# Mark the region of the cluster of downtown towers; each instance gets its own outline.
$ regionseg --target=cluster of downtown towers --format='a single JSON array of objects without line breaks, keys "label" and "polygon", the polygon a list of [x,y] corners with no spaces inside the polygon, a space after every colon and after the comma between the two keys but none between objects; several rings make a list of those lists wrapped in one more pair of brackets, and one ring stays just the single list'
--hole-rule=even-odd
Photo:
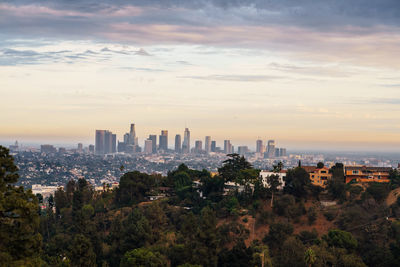
[{"label": "cluster of downtown towers", "polygon": [[[163,129],[158,137],[158,146],[157,143],[157,135],[150,135],[144,142],[144,150],[139,145],[135,130],[135,124],[130,124],[130,132],[124,135],[123,141],[117,143],[116,135],[107,130],[96,130],[95,137],[95,153],[99,155],[119,152],[132,153],[137,153],[154,154],[160,152],[169,152],[168,145],[168,131]],[[190,153],[203,153],[218,152],[228,154],[236,152],[230,140],[224,140],[224,148],[217,147],[216,141],[211,140],[211,136],[206,136],[204,150],[202,141],[199,140],[195,141],[195,146],[191,149],[190,136],[190,132],[188,128],[185,128],[183,142],[180,134],[175,135],[175,147],[174,152],[187,154]],[[286,148],[275,148],[275,140],[269,140],[267,145],[265,148],[262,140],[256,140],[256,152],[269,158],[286,156]],[[248,146],[239,146],[237,152],[238,153],[243,155],[249,152]]]}]

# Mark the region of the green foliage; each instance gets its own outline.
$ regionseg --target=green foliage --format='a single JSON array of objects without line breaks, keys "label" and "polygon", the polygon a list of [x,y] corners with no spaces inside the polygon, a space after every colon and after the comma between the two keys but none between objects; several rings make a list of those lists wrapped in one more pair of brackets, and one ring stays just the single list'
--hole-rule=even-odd
[{"label": "green foliage", "polygon": [[123,267],[137,266],[138,267],[162,267],[167,265],[167,262],[165,258],[161,254],[157,252],[153,252],[149,249],[145,248],[138,248],[125,253],[124,257],[122,258],[120,266]]},{"label": "green foliage", "polygon": [[396,188],[400,186],[400,174],[398,170],[396,169],[394,169],[389,172],[389,177],[392,188]]},{"label": "green foliage", "polygon": [[337,212],[333,210],[329,210],[323,213],[323,214],[328,221],[332,221],[336,218]]},{"label": "green foliage", "polygon": [[376,201],[381,202],[386,199],[390,191],[390,190],[389,186],[385,183],[369,183],[369,185],[366,192],[372,196]]},{"label": "green foliage", "polygon": [[307,266],[313,266],[315,264],[316,260],[316,255],[313,249],[312,248],[308,248],[305,252],[304,256],[304,260]]},{"label": "green foliage", "polygon": [[252,169],[252,165],[243,157],[245,156],[241,156],[238,154],[228,154],[228,159],[223,162],[223,166],[222,167],[218,169],[218,171],[221,177],[223,177],[225,181],[235,181],[240,180],[240,176],[244,175],[239,173],[243,170]]},{"label": "green foliage", "polygon": [[36,197],[32,194],[30,190],[26,191],[21,187],[17,187],[13,185],[18,180],[17,168],[14,163],[12,156],[9,155],[9,150],[0,145],[0,262],[5,266],[39,266],[41,261],[40,259],[42,236],[38,233],[39,229],[38,201]]},{"label": "green foliage", "polygon": [[301,202],[296,203],[295,198],[291,195],[283,195],[283,196],[279,198],[274,202],[274,206],[273,209],[278,215],[297,220],[301,215],[305,214],[305,211],[304,204]]},{"label": "green foliage", "polygon": [[307,190],[311,184],[310,177],[309,179],[309,175],[302,167],[298,167],[294,169],[289,169],[285,177],[285,185],[284,190],[285,192],[293,195],[300,198],[308,196],[307,195]]},{"label": "green foliage", "polygon": [[87,267],[92,267],[96,266],[96,256],[93,250],[93,247],[89,239],[84,236],[85,235],[79,234],[74,237],[73,242],[72,241],[70,248],[69,257],[72,266]]},{"label": "green foliage", "polygon": [[305,247],[302,242],[294,237],[289,237],[288,239],[283,242],[281,251],[278,258],[276,258],[280,260],[277,263],[278,266],[286,266],[301,267],[305,266],[304,256],[305,254]]},{"label": "green foliage", "polygon": [[327,188],[330,194],[336,199],[344,200],[345,198],[345,194],[346,188],[344,174],[344,168],[343,164],[339,163],[337,163],[331,168],[332,178],[329,182],[328,180],[328,184]]},{"label": "green foliage", "polygon": [[287,223],[274,223],[270,225],[269,234],[264,237],[263,242],[268,243],[271,248],[275,247],[273,248],[280,247],[287,238],[292,234],[294,229],[292,224]]},{"label": "green foliage", "polygon": [[146,195],[156,184],[156,180],[154,176],[143,173],[137,171],[133,171],[135,172],[130,172],[126,173],[121,177],[120,181],[120,185],[117,190],[116,195],[116,199],[117,203],[121,206],[129,206],[133,204],[144,200]]},{"label": "green foliage", "polygon": [[324,163],[322,162],[318,162],[317,164],[317,168],[321,169],[322,168],[324,167]]},{"label": "green foliage", "polygon": [[317,243],[319,242],[318,238],[318,234],[316,230],[314,229],[311,231],[301,231],[297,236],[303,243],[304,245],[308,245]]},{"label": "green foliage", "polygon": [[358,244],[357,240],[353,237],[351,233],[345,231],[339,230],[330,230],[327,235],[323,236],[323,239],[331,246],[339,248],[344,248],[351,251],[357,248]]}]

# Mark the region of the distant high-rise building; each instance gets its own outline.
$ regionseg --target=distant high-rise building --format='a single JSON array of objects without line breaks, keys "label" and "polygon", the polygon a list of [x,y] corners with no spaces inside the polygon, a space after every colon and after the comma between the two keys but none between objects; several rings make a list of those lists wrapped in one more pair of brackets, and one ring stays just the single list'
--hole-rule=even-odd
[{"label": "distant high-rise building", "polygon": [[152,153],[156,153],[157,151],[157,136],[155,135],[149,135],[149,138],[147,139],[152,140]]},{"label": "distant high-rise building", "polygon": [[126,144],[129,144],[129,135],[130,137],[129,133],[125,133],[127,134],[124,134],[124,141],[122,141]]},{"label": "distant high-rise building", "polygon": [[147,154],[152,154],[152,140],[148,139],[146,141],[145,139],[144,148],[144,153]]},{"label": "distant high-rise building", "polygon": [[96,130],[95,143],[95,151],[97,155],[112,153],[116,152],[116,135],[114,138],[112,132],[105,130]]},{"label": "distant high-rise building", "polygon": [[257,140],[256,143],[256,153],[264,153],[264,148],[263,141],[261,140]]},{"label": "distant high-rise building", "polygon": [[112,140],[110,141],[112,142],[111,145],[111,153],[115,153],[117,152],[117,148],[116,145],[117,141],[116,134],[112,134],[111,137]]},{"label": "distant high-rise building", "polygon": [[95,153],[99,155],[102,154],[104,154],[104,150],[105,134],[106,131],[104,130],[96,130],[95,141]]},{"label": "distant high-rise building", "polygon": [[238,149],[238,154],[242,155],[246,155],[244,154],[248,153],[248,147],[246,146],[239,146]]},{"label": "distant high-rise building", "polygon": [[275,157],[280,157],[280,148],[275,148]]},{"label": "distant high-rise building", "polygon": [[184,137],[182,148],[182,152],[185,153],[190,153],[190,132],[188,128],[185,128]]},{"label": "distant high-rise building", "polygon": [[216,141],[211,141],[211,152],[216,152]]},{"label": "distant high-rise building", "polygon": [[83,150],[83,144],[82,143],[78,143],[78,147],[77,148],[78,152],[82,152]]},{"label": "distant high-rise building", "polygon": [[224,153],[227,154],[231,154],[232,152],[232,144],[231,146],[230,140],[224,140]]},{"label": "distant high-rise building", "polygon": [[105,131],[104,144],[104,151],[103,153],[105,154],[112,153],[112,133],[109,131]]},{"label": "distant high-rise building", "polygon": [[196,153],[200,153],[202,150],[202,141],[200,140],[196,140],[195,143],[195,151]]},{"label": "distant high-rise building", "polygon": [[66,152],[66,148],[62,147],[59,147],[58,152],[60,154],[65,154]]},{"label": "distant high-rise building", "polygon": [[268,158],[273,158],[275,155],[275,141],[273,140],[268,140],[267,151]]},{"label": "distant high-rise building", "polygon": [[182,149],[181,144],[181,135],[179,134],[178,133],[175,137],[175,151],[176,153],[180,153]]},{"label": "distant high-rise building", "polygon": [[132,123],[130,126],[129,141],[128,143],[131,145],[138,145],[138,138],[136,136],[135,128],[135,124]]},{"label": "distant high-rise building", "polygon": [[211,151],[211,136],[206,136],[205,139],[205,147],[204,149],[206,153],[212,152]]},{"label": "distant high-rise building", "polygon": [[159,137],[159,150],[167,151],[168,149],[168,132],[167,130],[163,130],[162,129],[161,134]]},{"label": "distant high-rise building", "polygon": [[118,141],[117,148],[118,152],[126,152],[127,150],[126,148],[128,144],[126,142],[122,142]]},{"label": "distant high-rise building", "polygon": [[56,153],[57,151],[57,150],[53,145],[45,144],[46,145],[41,145],[41,153]]},{"label": "distant high-rise building", "polygon": [[89,153],[94,153],[95,151],[95,146],[93,145],[89,145]]},{"label": "distant high-rise building", "polygon": [[286,148],[280,148],[280,157],[286,157]]}]

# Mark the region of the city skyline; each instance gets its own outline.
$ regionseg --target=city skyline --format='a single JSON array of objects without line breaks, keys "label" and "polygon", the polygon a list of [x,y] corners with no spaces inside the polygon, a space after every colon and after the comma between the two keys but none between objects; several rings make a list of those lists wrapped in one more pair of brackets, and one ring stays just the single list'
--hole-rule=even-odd
[{"label": "city skyline", "polygon": [[3,101],[0,110],[0,142],[11,142],[18,140],[25,142],[91,142],[93,129],[102,129],[106,127],[119,135],[125,131],[123,126],[135,115],[135,122],[143,127],[136,135],[144,137],[146,133],[155,133],[168,128],[171,139],[186,124],[193,132],[193,140],[209,135],[221,141],[227,136],[236,142],[250,145],[259,135],[280,140],[287,147],[321,149],[360,149],[396,151],[400,149],[400,65],[396,55],[400,54],[399,3],[394,0],[368,1],[368,5],[355,1],[314,2],[305,0],[275,2],[254,0],[244,1],[131,1],[82,0],[77,4],[54,1],[21,0],[1,3],[0,66],[0,92]]}]

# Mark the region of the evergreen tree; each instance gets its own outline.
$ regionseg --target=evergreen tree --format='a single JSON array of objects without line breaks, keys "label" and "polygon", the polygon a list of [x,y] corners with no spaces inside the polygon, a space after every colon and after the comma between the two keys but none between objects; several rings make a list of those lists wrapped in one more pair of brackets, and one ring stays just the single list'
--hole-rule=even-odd
[{"label": "evergreen tree", "polygon": [[40,258],[42,238],[38,231],[40,222],[38,212],[38,199],[32,194],[30,190],[25,191],[23,187],[17,187],[12,184],[17,182],[19,177],[17,172],[18,170],[8,149],[0,146],[0,263],[4,266],[40,266],[41,262]]}]

